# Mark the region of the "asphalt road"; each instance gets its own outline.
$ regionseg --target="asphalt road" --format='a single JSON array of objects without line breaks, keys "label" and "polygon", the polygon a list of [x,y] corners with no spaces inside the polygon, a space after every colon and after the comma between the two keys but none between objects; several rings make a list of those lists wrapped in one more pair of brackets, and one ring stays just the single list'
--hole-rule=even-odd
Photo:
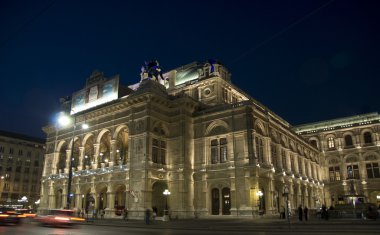
[{"label": "asphalt road", "polygon": [[330,222],[292,223],[290,225],[281,221],[274,221],[252,222],[248,220],[191,220],[189,221],[155,222],[155,224],[145,225],[142,221],[126,222],[104,221],[100,223],[87,224],[74,227],[65,228],[43,227],[33,223],[25,223],[17,226],[0,226],[0,234],[13,235],[83,235],[87,234],[96,235],[108,235],[117,234],[140,235],[147,234],[154,235],[158,234],[169,235],[204,235],[209,234],[228,235],[243,234],[272,235],[278,235],[303,234],[312,235],[316,234],[337,235],[335,234],[354,235],[379,234],[380,228],[380,221],[364,221],[354,222],[348,221]]}]

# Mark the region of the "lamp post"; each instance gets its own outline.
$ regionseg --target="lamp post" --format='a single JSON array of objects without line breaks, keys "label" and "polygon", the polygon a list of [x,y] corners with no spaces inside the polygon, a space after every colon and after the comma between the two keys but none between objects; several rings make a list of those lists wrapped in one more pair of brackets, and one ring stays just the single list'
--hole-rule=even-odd
[{"label": "lamp post", "polygon": [[[61,112],[58,118],[58,122],[60,126],[66,126],[73,122],[73,130],[71,142],[71,150],[69,162],[69,167],[67,193],[67,200],[66,209],[70,209],[72,195],[71,194],[71,188],[72,184],[73,170],[72,172],[74,157],[74,145],[76,126],[76,116],[74,115],[71,117],[63,112]],[[82,124],[82,129],[88,129],[89,125],[85,123]]]},{"label": "lamp post", "polygon": [[82,201],[81,205],[82,211],[83,211],[85,207],[84,203],[84,199],[85,195],[83,194],[80,196],[82,197]]},{"label": "lamp post", "polygon": [[171,193],[168,189],[165,189],[163,193],[163,196],[164,194],[166,200],[165,203],[164,217],[164,221],[168,221],[169,218],[168,213],[168,205],[167,201],[168,197]]},{"label": "lamp post", "polygon": [[263,215],[262,206],[262,199],[263,193],[260,189],[256,194],[259,198],[258,203],[259,201],[259,215]]},{"label": "lamp post", "polygon": [[72,197],[71,193],[71,189],[73,172],[72,170],[73,166],[74,145],[75,135],[76,124],[75,121],[75,115],[74,117],[73,133],[71,143],[71,149],[69,163],[69,169],[68,180],[67,197],[67,209],[70,209],[71,201],[71,197]]},{"label": "lamp post", "polygon": [[[74,142],[75,136],[76,122],[75,117],[74,115],[73,122],[73,132],[71,142],[71,151],[69,161],[69,170],[68,177],[67,196],[67,200],[66,209],[70,209],[71,199],[71,184],[73,172],[72,173],[73,162]],[[61,113],[58,119],[58,123],[62,126],[66,126],[70,124],[71,120],[71,118],[67,115],[65,113]]]},{"label": "lamp post", "polygon": [[286,198],[286,215],[289,227],[290,230],[290,225],[289,210],[289,205],[288,201],[289,189],[287,185],[285,185],[284,188],[284,192],[283,194]]}]

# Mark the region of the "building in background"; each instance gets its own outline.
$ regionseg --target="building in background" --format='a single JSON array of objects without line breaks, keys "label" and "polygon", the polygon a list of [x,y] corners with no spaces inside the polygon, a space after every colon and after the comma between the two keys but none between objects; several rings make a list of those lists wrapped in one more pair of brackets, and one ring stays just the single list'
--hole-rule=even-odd
[{"label": "building in background", "polygon": [[0,202],[0,206],[27,207],[35,208],[40,196],[40,182],[44,163],[45,147],[45,141],[46,140],[23,135],[4,131],[0,131],[0,191],[1,195]]},{"label": "building in background", "polygon": [[380,116],[377,112],[355,116],[325,121],[298,126],[294,128],[295,132],[304,137],[307,141],[321,152],[323,161],[324,169],[326,194],[325,200],[328,205],[347,204],[360,204],[364,202],[370,202],[380,206],[380,173],[379,169],[380,157]]}]

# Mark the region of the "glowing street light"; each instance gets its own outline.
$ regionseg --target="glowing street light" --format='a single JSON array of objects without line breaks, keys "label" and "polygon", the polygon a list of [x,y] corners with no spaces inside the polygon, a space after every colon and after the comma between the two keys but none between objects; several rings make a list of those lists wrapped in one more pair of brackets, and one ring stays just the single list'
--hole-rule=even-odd
[{"label": "glowing street light", "polygon": [[166,200],[165,205],[164,216],[164,220],[167,221],[168,219],[168,205],[167,201],[168,197],[171,193],[168,189],[165,189],[163,193],[163,196],[164,194]]},{"label": "glowing street light", "polygon": [[262,210],[262,199],[263,193],[260,189],[257,193],[256,191],[256,194],[259,198],[259,213],[263,213]]},{"label": "glowing street light", "polygon": [[164,195],[166,199],[165,210],[168,210],[168,205],[167,200],[168,196],[172,193],[167,189],[165,189],[163,193],[163,195]]}]

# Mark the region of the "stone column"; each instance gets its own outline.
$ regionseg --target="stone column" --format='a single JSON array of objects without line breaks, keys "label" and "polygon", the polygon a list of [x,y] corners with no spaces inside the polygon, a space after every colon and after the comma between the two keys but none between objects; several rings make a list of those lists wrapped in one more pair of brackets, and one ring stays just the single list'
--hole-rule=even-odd
[{"label": "stone column", "polygon": [[263,154],[264,153],[263,159],[263,163],[266,165],[270,165],[271,161],[270,159],[271,153],[271,145],[270,147],[271,138],[269,137],[263,137],[264,142],[263,146],[264,148]]},{"label": "stone column", "polygon": [[[253,216],[257,216],[259,213],[259,198],[256,193],[260,190],[259,180],[258,179],[257,172],[254,172],[250,174],[247,171],[246,174],[247,177],[247,172],[248,174],[249,178],[246,177],[246,181],[247,180],[249,180],[250,186],[251,191],[248,191],[250,195],[249,194],[251,208],[252,210],[252,214]],[[248,199],[248,196],[247,197]]]},{"label": "stone column", "polygon": [[100,145],[101,144],[94,144],[94,154],[93,156],[94,160],[92,166],[93,169],[97,169],[98,167],[99,150]]},{"label": "stone column", "polygon": [[47,203],[47,208],[51,209],[55,208],[55,197],[53,183],[51,182],[49,182],[49,186],[48,187],[49,189]]},{"label": "stone column", "polygon": [[70,159],[72,150],[71,149],[67,149],[66,152],[66,166],[64,170],[64,173],[69,173],[70,163]]},{"label": "stone column", "polygon": [[289,209],[291,211],[293,211],[293,208],[296,208],[295,204],[297,203],[294,200],[294,196],[295,192],[294,189],[294,185],[293,181],[289,181],[289,200],[290,204]]},{"label": "stone column", "polygon": [[57,166],[59,159],[59,152],[54,152],[54,156],[52,162],[52,171],[48,171],[50,170],[48,169],[45,170],[45,175],[52,174],[56,174],[57,172]]},{"label": "stone column", "polygon": [[79,159],[78,170],[82,170],[84,169],[83,165],[84,157],[84,147],[82,146],[80,147],[79,148]]},{"label": "stone column", "polygon": [[281,168],[278,166],[282,166],[281,151],[281,144],[275,144],[277,149],[276,154],[277,152],[277,157],[276,155],[277,161],[277,166],[274,167],[277,168]]},{"label": "stone column", "polygon": [[289,149],[285,149],[286,166],[285,171],[287,172],[291,171],[291,165],[290,160],[291,162],[290,155],[290,151]]},{"label": "stone column", "polygon": [[110,163],[113,162],[111,163],[115,164],[117,163],[119,159],[116,159],[117,153],[116,144],[116,140],[111,140],[111,148],[110,159]]},{"label": "stone column", "polygon": [[236,186],[235,182],[236,178],[234,173],[231,173],[230,178],[229,176],[230,186],[230,202],[231,204],[230,209],[232,215],[232,211],[236,211],[237,209],[237,200]]},{"label": "stone column", "polygon": [[267,202],[265,207],[268,213],[269,211],[272,215],[273,214],[275,213],[275,209],[273,205],[274,205],[273,201],[274,195],[274,181],[272,176],[270,179],[268,179],[267,195],[265,199],[266,203]]},{"label": "stone column", "polygon": [[114,206],[115,208],[115,192],[107,192],[107,201],[106,216],[109,217],[113,217],[115,211]]},{"label": "stone column", "polygon": [[61,204],[62,202],[61,207],[64,208],[65,208],[67,204],[67,196],[68,186],[66,185],[65,184],[64,189],[62,193],[62,197]]},{"label": "stone column", "polygon": [[201,177],[202,177],[201,180],[202,180],[201,183],[202,190],[200,201],[198,202],[199,208],[197,208],[201,210],[200,213],[199,211],[200,215],[205,215],[209,212],[207,206],[207,195],[209,195],[211,194],[207,192],[212,189],[208,189],[207,184],[207,179],[208,175],[207,173],[203,173]]},{"label": "stone column", "polygon": [[259,162],[257,158],[257,154],[256,143],[256,132],[255,130],[251,131],[253,132],[252,140],[253,144],[252,142],[253,150],[253,154],[252,159],[254,159],[254,164],[260,163]]}]

